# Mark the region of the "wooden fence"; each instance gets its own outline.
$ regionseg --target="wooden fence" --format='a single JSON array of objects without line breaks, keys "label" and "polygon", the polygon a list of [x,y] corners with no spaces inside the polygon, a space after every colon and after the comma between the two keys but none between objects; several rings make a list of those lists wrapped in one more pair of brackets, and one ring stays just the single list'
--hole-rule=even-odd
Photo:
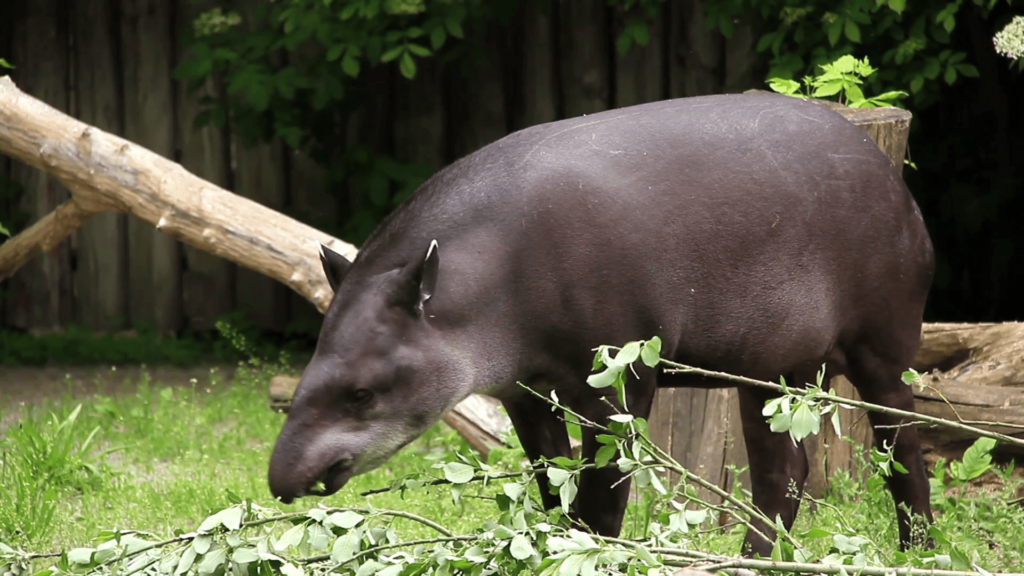
[{"label": "wooden fence", "polygon": [[[409,82],[390,69],[372,72],[382,96],[352,115],[349,122],[350,140],[403,161],[422,161],[436,169],[516,129],[557,119],[665,98],[745,90],[758,85],[751,34],[742,26],[728,39],[706,28],[698,0],[670,1],[652,26],[650,43],[620,56],[613,46],[629,15],[608,7],[603,0],[523,0],[510,27],[466,31],[476,57],[451,63],[421,62],[416,79]],[[86,122],[122,136],[178,162],[196,175],[279,210],[344,216],[344,196],[326,191],[324,171],[305,156],[289,153],[280,142],[247,149],[223,129],[191,127],[199,105],[171,75],[184,56],[178,34],[201,9],[189,0],[9,0],[0,19],[0,55],[18,67],[10,75],[23,90]],[[47,332],[73,323],[94,330],[114,330],[150,325],[166,333],[210,329],[216,317],[240,309],[262,330],[283,331],[291,322],[316,321],[319,316],[310,305],[278,283],[176,241],[141,222],[122,214],[107,213],[97,216],[55,250],[36,259],[1,286],[0,326]],[[0,156],[0,181],[14,180],[25,188],[19,202],[0,195],[0,213],[24,211],[30,224],[69,196],[58,180]],[[216,96],[216,86],[209,85],[205,93]],[[243,0],[243,9],[261,0]]]}]

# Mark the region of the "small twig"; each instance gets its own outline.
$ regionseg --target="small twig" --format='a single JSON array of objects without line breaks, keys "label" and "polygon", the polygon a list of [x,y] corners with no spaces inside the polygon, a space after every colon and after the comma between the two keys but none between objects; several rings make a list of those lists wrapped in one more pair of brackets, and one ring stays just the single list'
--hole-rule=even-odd
[{"label": "small twig", "polygon": [[[373,553],[389,549],[448,542],[470,541],[478,539],[478,535],[462,535],[460,536],[449,536],[426,539],[405,541],[392,544],[382,544],[362,551],[351,558],[340,563],[337,563],[328,568],[327,572],[329,573],[341,566],[358,560]],[[295,560],[296,563],[309,564],[330,560],[332,554],[324,554]]]},{"label": "small twig", "polygon": [[[706,553],[680,548],[653,547],[647,549],[652,553],[660,554],[664,556],[680,557],[719,564],[729,563],[731,567],[755,570],[775,570],[783,572],[810,574],[844,574],[855,573],[862,576],[982,576],[980,572],[914,568],[910,567],[874,567],[870,566],[856,567],[843,565],[816,563],[805,563],[759,559],[741,558]],[[592,538],[606,542],[636,548],[643,544],[636,541],[595,535]],[[663,564],[675,567],[690,567],[693,563],[685,564],[677,560],[665,559]],[[1024,576],[1022,573],[989,573],[993,576]]]},{"label": "small twig", "polygon": [[[496,474],[477,474],[471,479],[467,483],[489,480],[495,480],[513,478],[526,474],[534,474],[547,470],[549,466],[535,466],[521,471]],[[366,496],[394,491],[399,488],[388,487],[383,488],[377,488],[366,491],[360,493],[360,496]],[[435,486],[453,483],[444,478],[437,478],[423,484],[426,486]],[[595,464],[588,464],[584,463],[573,469],[580,470],[594,468]]]}]

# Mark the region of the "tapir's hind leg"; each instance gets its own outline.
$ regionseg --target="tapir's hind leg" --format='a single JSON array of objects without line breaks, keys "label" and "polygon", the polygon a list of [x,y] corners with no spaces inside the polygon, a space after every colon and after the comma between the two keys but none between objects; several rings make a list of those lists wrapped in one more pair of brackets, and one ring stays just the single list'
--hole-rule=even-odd
[{"label": "tapir's hind leg", "polygon": [[[903,508],[908,508],[913,514],[927,519],[930,524],[932,520],[930,505],[930,489],[917,430],[914,425],[906,425],[903,418],[876,412],[869,412],[869,418],[873,428],[875,445],[883,450],[883,444],[896,447],[893,452],[894,459],[906,468],[906,474],[894,470],[887,482],[896,503],[901,549],[906,550],[910,545],[926,542],[926,534],[911,534],[911,519]],[[901,373],[912,365],[916,343],[898,358],[884,357],[865,347],[847,353],[849,360],[849,368],[847,376],[866,402],[906,411],[914,411],[914,400],[912,388],[901,382]],[[898,347],[887,346],[880,349],[891,352]]]},{"label": "tapir's hind leg", "polygon": [[[579,491],[576,500],[576,518],[593,532],[601,535],[615,537],[619,535],[630,492],[630,480],[613,464],[604,468],[583,470],[580,475]],[[633,416],[646,419],[650,412],[656,388],[654,373],[644,369],[645,378],[640,383],[631,377],[625,388],[628,410]],[[590,421],[606,425],[615,412],[610,406],[595,396],[589,396],[573,408]],[[595,439],[599,432],[589,428],[582,428],[582,456],[585,462],[593,463],[597,452],[603,445]]]},{"label": "tapir's hind leg", "polygon": [[[522,446],[528,458],[534,463],[540,457],[552,458],[562,456],[572,458],[571,449],[565,423],[559,416],[559,412],[552,411],[549,404],[532,395],[524,394],[513,400],[502,401],[514,426]],[[551,509],[559,505],[559,497],[550,493],[546,475],[538,474],[536,477],[539,484],[542,501],[546,509]]]},{"label": "tapir's hind leg", "polygon": [[[809,467],[805,450],[802,442],[795,444],[789,434],[772,432],[766,418],[762,413],[765,403],[778,395],[770,391],[757,388],[740,386],[738,390],[743,432],[747,448],[751,488],[754,503],[771,521],[780,516],[787,530],[791,528],[796,517],[803,486],[809,473]],[[749,555],[759,554],[764,557],[770,557],[773,542],[748,529],[742,553]],[[751,523],[760,533],[771,539],[777,537],[774,528],[754,518]],[[790,374],[786,374],[787,382],[793,383],[795,378]],[[791,485],[795,485],[796,494],[792,494]]]}]

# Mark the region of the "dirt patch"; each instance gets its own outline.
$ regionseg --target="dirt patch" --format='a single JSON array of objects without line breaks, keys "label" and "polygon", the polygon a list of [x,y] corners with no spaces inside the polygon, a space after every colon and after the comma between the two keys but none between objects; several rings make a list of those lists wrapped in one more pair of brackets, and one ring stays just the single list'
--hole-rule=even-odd
[{"label": "dirt patch", "polygon": [[[143,372],[142,366],[109,367],[92,366],[88,367],[0,367],[0,433],[19,416],[22,407],[37,404],[46,399],[58,398],[65,393],[77,398],[89,398],[99,393],[113,396],[134,392]],[[158,366],[145,368],[152,382],[161,386],[189,387],[193,378],[201,385],[210,382],[211,369],[215,368],[223,383],[231,383],[236,370],[236,365],[220,366],[205,365],[188,367]]]}]

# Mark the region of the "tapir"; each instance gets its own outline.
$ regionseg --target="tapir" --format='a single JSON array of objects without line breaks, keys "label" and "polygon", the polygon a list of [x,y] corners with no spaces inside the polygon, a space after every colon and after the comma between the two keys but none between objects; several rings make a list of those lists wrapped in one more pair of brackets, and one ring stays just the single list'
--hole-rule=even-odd
[{"label": "tapir", "polygon": [[[547,395],[553,389],[565,404],[592,421],[605,423],[614,409],[601,399],[615,393],[586,385],[596,346],[661,337],[663,359],[762,380],[808,383],[823,365],[830,376],[845,374],[865,401],[912,412],[913,392],[900,379],[915,357],[934,266],[933,248],[921,214],[898,169],[861,129],[821,104],[782,95],[751,93],[666,100],[538,125],[511,134],[439,170],[378,226],[352,261],[321,246],[322,265],[334,295],[269,464],[269,490],[285,503],[303,495],[336,493],[352,476],[377,468],[471,393],[489,395],[501,400],[530,459],[571,455],[564,420],[519,383]],[[785,433],[772,433],[761,410],[772,393],[742,386],[738,392],[754,503],[770,518],[792,526],[799,502],[788,494],[791,481],[801,490],[809,471],[805,450]],[[871,412],[875,441],[895,447],[894,456],[908,471],[887,478],[897,509],[901,547],[911,546],[911,515],[931,519],[928,483],[917,432],[896,417]],[[573,509],[574,521],[601,535],[618,535],[630,489],[616,466],[583,471]],[[628,411],[647,418],[657,387],[725,387],[728,383],[639,367],[626,386]],[[752,530],[746,535],[745,553],[768,555],[773,544]],[[582,455],[592,461],[599,446],[592,430],[583,429]],[[540,478],[544,505],[558,505]],[[773,527],[754,522],[759,532],[774,539]]]}]

